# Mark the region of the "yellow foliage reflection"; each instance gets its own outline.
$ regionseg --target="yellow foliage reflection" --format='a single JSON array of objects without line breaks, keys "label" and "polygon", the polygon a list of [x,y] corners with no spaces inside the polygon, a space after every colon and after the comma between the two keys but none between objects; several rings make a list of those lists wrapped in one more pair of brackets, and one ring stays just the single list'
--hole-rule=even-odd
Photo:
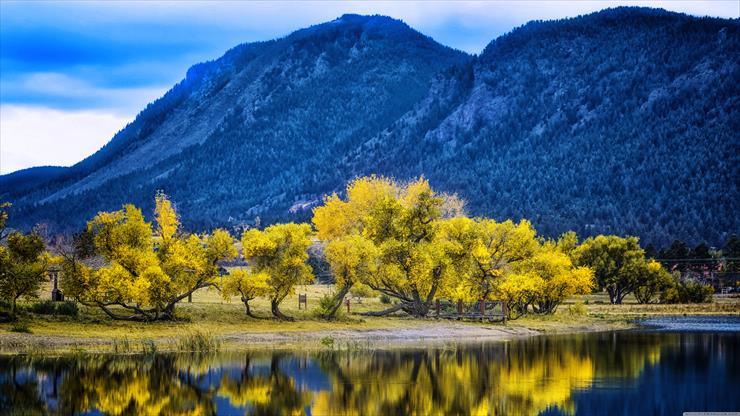
[{"label": "yellow foliage reflection", "polygon": [[[313,415],[444,415],[461,414],[484,415],[535,414],[554,408],[567,415],[577,411],[573,393],[607,383],[636,379],[645,369],[661,360],[661,352],[664,347],[678,348],[672,335],[620,337],[616,334],[588,334],[538,338],[502,343],[456,346],[450,349],[432,349],[307,353],[158,354],[145,356],[98,356],[45,359],[31,358],[6,360],[0,370],[0,391],[8,397],[9,403],[21,403],[28,414],[76,414],[95,411],[109,415],[200,415],[204,414],[295,415],[309,413]],[[30,368],[44,383],[45,394],[35,394],[43,383],[16,375]],[[55,397],[55,408],[49,409],[33,397]]]}]

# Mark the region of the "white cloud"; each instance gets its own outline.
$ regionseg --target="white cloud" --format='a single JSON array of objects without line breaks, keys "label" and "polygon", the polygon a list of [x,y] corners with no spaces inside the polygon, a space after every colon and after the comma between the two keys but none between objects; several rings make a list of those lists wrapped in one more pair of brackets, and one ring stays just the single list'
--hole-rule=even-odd
[{"label": "white cloud", "polygon": [[133,119],[133,115],[124,116],[98,111],[63,111],[38,107],[7,105],[0,105],[0,173],[5,174],[24,168],[42,165],[56,165],[67,166],[76,163],[83,157],[93,153],[110,140],[114,134]]}]

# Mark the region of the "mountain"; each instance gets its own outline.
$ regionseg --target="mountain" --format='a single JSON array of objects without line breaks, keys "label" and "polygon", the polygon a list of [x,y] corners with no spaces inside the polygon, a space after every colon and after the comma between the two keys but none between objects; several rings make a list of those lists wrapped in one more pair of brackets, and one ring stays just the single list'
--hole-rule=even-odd
[{"label": "mountain", "polygon": [[187,226],[194,229],[280,221],[308,219],[312,206],[356,176],[375,173],[403,179],[424,174],[440,190],[456,192],[468,202],[469,213],[497,218],[529,218],[544,234],[553,235],[572,228],[582,235],[597,233],[633,234],[659,246],[675,238],[721,244],[729,233],[740,230],[737,208],[740,155],[740,21],[694,17],[652,9],[617,8],[571,19],[529,23],[491,42],[478,57],[445,47],[389,17],[347,15],[273,41],[239,45],[219,59],[192,67],[184,80],[152,104],[97,153],[28,191],[27,185],[2,186],[0,198],[14,201],[13,224],[24,228],[43,221],[68,231],[77,228],[98,211],[115,209],[130,201],[151,212],[155,190],[164,190],[175,200]]},{"label": "mountain", "polygon": [[4,175],[0,176],[0,189],[12,190],[16,195],[25,192],[32,190],[60,177],[67,172],[68,168],[56,166],[39,166],[20,170]]}]

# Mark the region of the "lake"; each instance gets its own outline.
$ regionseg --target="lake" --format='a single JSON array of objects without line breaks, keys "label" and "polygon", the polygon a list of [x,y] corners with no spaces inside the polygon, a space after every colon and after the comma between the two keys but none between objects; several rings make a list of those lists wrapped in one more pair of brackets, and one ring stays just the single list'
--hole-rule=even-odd
[{"label": "lake", "polygon": [[59,357],[0,356],[0,414],[191,414],[324,415],[343,414],[374,415],[434,414],[651,415],[680,415],[682,411],[740,411],[740,318],[684,318],[650,320],[645,329],[557,336],[542,336],[506,342],[472,343],[412,349],[306,352],[226,352],[209,354],[91,355]]}]

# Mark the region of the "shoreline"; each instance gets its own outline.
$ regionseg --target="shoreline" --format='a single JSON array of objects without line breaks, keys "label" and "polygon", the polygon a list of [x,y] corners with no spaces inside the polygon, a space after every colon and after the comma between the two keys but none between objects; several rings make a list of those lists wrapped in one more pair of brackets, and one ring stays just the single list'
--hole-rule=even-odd
[{"label": "shoreline", "polygon": [[[366,317],[355,313],[381,308],[378,300],[354,304],[354,314],[345,314],[335,321],[326,321],[315,318],[310,310],[296,308],[296,296],[286,303],[286,312],[297,319],[291,323],[265,317],[257,319],[245,317],[240,305],[235,302],[223,302],[207,292],[198,295],[193,303],[183,304],[180,310],[181,319],[173,321],[142,323],[109,320],[94,308],[83,308],[77,317],[28,314],[16,324],[0,323],[0,355],[37,355],[48,356],[75,353],[141,353],[191,351],[242,351],[299,350],[322,351],[342,349],[361,350],[377,349],[450,347],[463,343],[502,342],[543,335],[572,334],[632,329],[640,326],[639,319],[676,316],[740,316],[740,296],[715,296],[714,303],[684,305],[636,304],[608,305],[597,294],[586,299],[585,312],[572,307],[573,302],[565,304],[553,315],[528,315],[504,324],[436,319],[416,319],[404,316]],[[307,291],[317,299],[322,292],[313,286]],[[257,303],[260,316],[269,306]]]},{"label": "shoreline", "polygon": [[80,337],[68,335],[52,335],[0,332],[0,355],[6,356],[21,355],[41,355],[50,356],[74,353],[108,353],[189,352],[181,347],[183,340],[188,336],[205,334],[216,345],[215,350],[226,352],[231,351],[318,350],[420,348],[441,347],[458,344],[492,342],[502,342],[543,335],[569,334],[631,329],[639,325],[624,319],[605,320],[601,319],[579,319],[570,324],[559,323],[556,327],[533,325],[529,322],[503,324],[485,324],[470,322],[425,320],[421,321],[409,321],[407,325],[384,328],[356,328],[349,324],[337,323],[334,328],[315,330],[242,331],[234,332],[210,333],[193,330],[183,330],[182,336],[132,338],[111,336]]}]

